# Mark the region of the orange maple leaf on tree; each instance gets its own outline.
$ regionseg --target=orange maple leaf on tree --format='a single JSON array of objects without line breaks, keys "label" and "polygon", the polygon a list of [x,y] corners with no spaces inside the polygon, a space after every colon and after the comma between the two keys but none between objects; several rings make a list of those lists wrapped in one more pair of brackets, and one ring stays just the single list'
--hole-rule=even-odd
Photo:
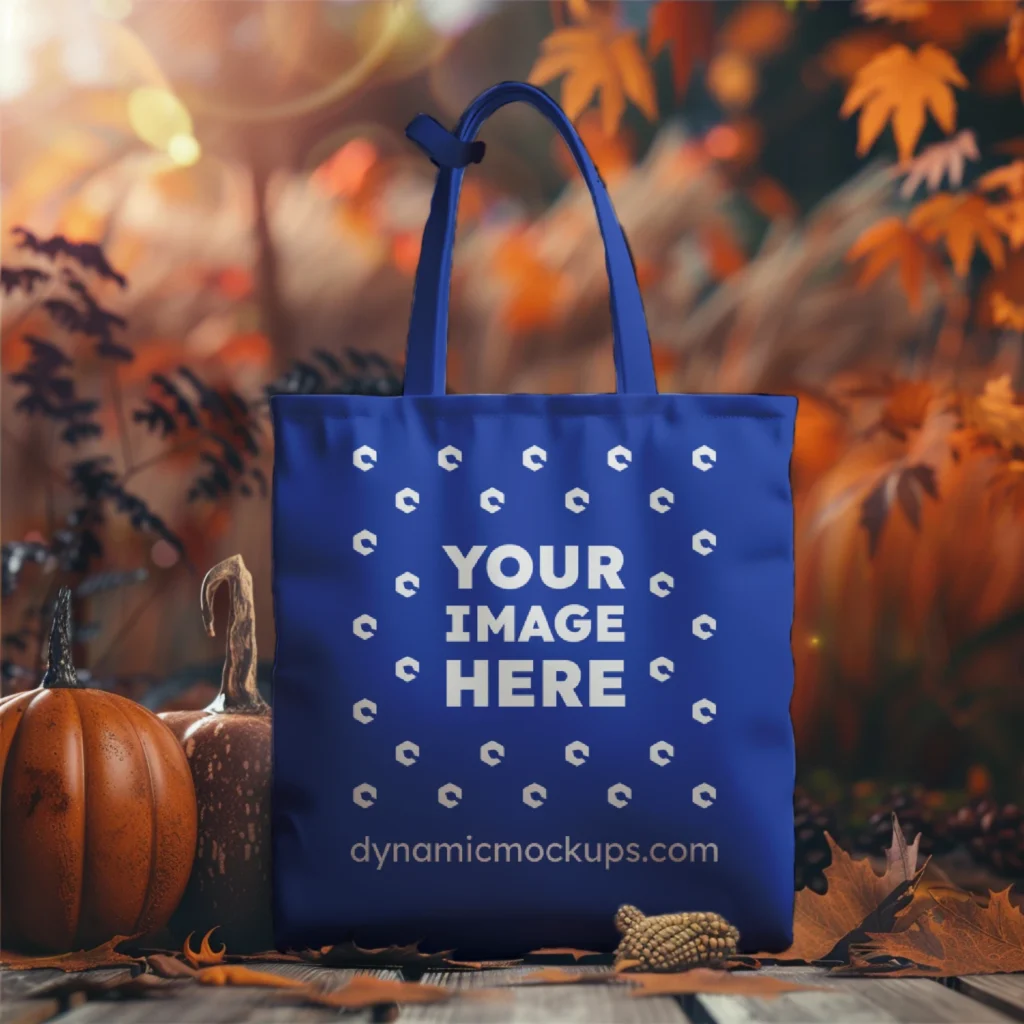
[{"label": "orange maple leaf on tree", "polygon": [[901,44],[895,44],[874,58],[858,72],[841,108],[841,116],[848,117],[859,110],[857,153],[862,156],[869,151],[890,120],[901,163],[910,159],[925,126],[928,111],[947,135],[953,132],[956,120],[956,100],[951,86],[966,87],[968,83],[953,57],[944,50],[926,42],[916,52]]},{"label": "orange maple leaf on tree", "polygon": [[713,42],[714,32],[714,20],[713,5],[706,3],[681,3],[670,0],[659,0],[650,10],[647,45],[649,56],[653,58],[663,50],[668,48],[671,60],[674,86],[677,98],[682,98],[686,93],[695,64],[709,56]]},{"label": "orange maple leaf on tree", "polygon": [[567,116],[574,122],[597,95],[605,134],[614,134],[625,111],[627,97],[652,121],[657,117],[657,102],[652,72],[639,46],[636,31],[619,28],[609,15],[592,13],[586,8],[581,8],[578,15],[587,18],[583,23],[556,29],[543,40],[541,54],[530,71],[529,82],[540,86],[563,76],[561,104]]},{"label": "orange maple leaf on tree", "polygon": [[1015,250],[1024,246],[1024,198],[1015,198],[1010,201],[988,207],[988,215],[989,219],[996,229],[1006,236],[1011,249]]},{"label": "orange maple leaf on tree", "polygon": [[991,300],[992,320],[996,325],[1006,327],[1018,331],[1024,332],[1024,306],[1013,302],[1003,293],[998,291],[993,293]]},{"label": "orange maple leaf on tree", "polygon": [[505,286],[505,298],[501,315],[505,326],[514,333],[549,326],[556,321],[567,291],[567,283],[565,275],[553,269],[537,257],[535,244],[525,232],[515,232],[502,241],[494,255],[494,271]]},{"label": "orange maple leaf on tree", "polygon": [[937,261],[919,234],[909,229],[903,221],[896,217],[888,217],[866,229],[853,244],[846,255],[849,262],[864,261],[857,279],[858,287],[865,288],[878,278],[887,269],[897,270],[902,289],[912,310],[920,310],[925,273],[939,270]]},{"label": "orange maple leaf on tree", "polygon": [[857,12],[866,19],[871,21],[884,20],[892,22],[904,22],[916,20],[924,17],[930,13],[930,3],[926,0],[858,0],[856,7]]},{"label": "orange maple leaf on tree", "polygon": [[989,193],[1004,190],[1011,196],[1024,196],[1024,160],[1016,160],[1011,163],[995,169],[982,176],[978,181],[978,187],[983,191]]},{"label": "orange maple leaf on tree", "polygon": [[851,962],[854,967],[872,967],[871,961],[880,958],[898,958],[910,961],[918,969],[896,967],[885,973],[904,974],[924,974],[941,977],[975,974],[1024,972],[1024,914],[1010,901],[1008,889],[991,893],[987,905],[983,906],[960,890],[932,889],[925,896],[935,904],[904,931],[882,934],[868,933],[868,942],[851,945]]},{"label": "orange maple leaf on tree", "polygon": [[982,196],[971,193],[940,193],[917,205],[908,218],[908,225],[929,242],[943,241],[955,271],[961,277],[966,276],[976,248],[982,248],[994,268],[1001,268],[1005,261],[1005,248],[999,229],[990,216],[991,207]]}]

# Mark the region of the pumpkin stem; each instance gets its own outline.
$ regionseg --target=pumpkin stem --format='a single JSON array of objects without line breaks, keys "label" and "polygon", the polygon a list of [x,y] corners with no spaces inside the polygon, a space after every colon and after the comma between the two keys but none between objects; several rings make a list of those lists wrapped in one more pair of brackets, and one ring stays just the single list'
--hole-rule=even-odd
[{"label": "pumpkin stem", "polygon": [[62,688],[81,687],[73,662],[72,651],[71,590],[63,586],[59,591],[50,628],[48,647],[48,665],[41,681],[41,686],[45,688]]},{"label": "pumpkin stem", "polygon": [[201,588],[201,609],[205,630],[210,637],[215,636],[213,601],[218,587],[225,581],[229,583],[230,606],[225,655],[220,693],[206,710],[216,712],[262,713],[268,711],[269,707],[258,691],[256,679],[256,660],[257,656],[252,578],[240,555],[234,555],[211,568],[204,578]]}]

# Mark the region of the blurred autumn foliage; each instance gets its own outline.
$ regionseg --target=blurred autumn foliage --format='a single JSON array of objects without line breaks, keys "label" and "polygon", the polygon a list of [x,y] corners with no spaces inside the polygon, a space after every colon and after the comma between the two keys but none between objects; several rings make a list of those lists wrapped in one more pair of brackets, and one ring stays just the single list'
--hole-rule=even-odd
[{"label": "blurred autumn foliage", "polygon": [[[182,546],[172,559],[157,531],[105,522],[103,552],[88,573],[160,573],[90,597],[83,661],[157,706],[214,680],[193,608],[197,579],[188,571],[240,550],[254,570],[260,630],[270,631],[268,505],[257,493],[269,470],[270,437],[250,423],[255,452],[236,431],[242,470],[227,459],[229,486],[197,487],[196,458],[224,460],[235,395],[257,419],[269,387],[375,389],[402,357],[409,300],[434,171],[401,133],[421,109],[451,124],[474,94],[501,78],[528,78],[550,90],[576,122],[610,189],[636,259],[663,390],[794,392],[801,398],[793,467],[798,543],[794,718],[803,772],[826,768],[845,781],[870,775],[958,788],[980,765],[1004,796],[1024,796],[1019,737],[1024,721],[1024,406],[1021,401],[1024,312],[1024,13],[1010,0],[728,0],[329,3],[325,0],[82,4],[18,1],[29,32],[5,80],[2,182],[6,224],[31,232],[4,238],[4,544],[48,543],[75,504],[74,463],[98,457]],[[451,381],[458,391],[601,391],[612,385],[605,269],[589,202],[565,149],[530,111],[504,109],[483,129],[489,152],[464,186],[452,301]],[[53,423],[19,406],[26,380],[66,358],[60,373],[102,429],[66,462]],[[132,358],[103,360],[66,312],[52,325],[54,287],[68,291],[79,316],[90,308],[74,282],[86,280],[98,308],[118,317],[116,341]],[[7,640],[64,571],[50,550],[24,567],[25,586],[4,600]],[[50,239],[94,246],[121,281],[74,264],[84,250],[44,251]],[[34,649],[4,654],[24,666],[31,681]],[[192,425],[181,401],[204,417]]]}]

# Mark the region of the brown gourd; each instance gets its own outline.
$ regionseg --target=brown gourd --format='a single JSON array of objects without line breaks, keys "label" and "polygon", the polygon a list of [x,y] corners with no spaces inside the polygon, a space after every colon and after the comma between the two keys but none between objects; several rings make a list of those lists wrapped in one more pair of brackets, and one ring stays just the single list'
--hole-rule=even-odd
[{"label": "brown gourd", "polygon": [[59,593],[49,635],[49,664],[38,688],[0,699],[0,888],[0,929],[5,947],[25,952],[60,952],[95,947],[117,935],[134,935],[157,931],[165,927],[186,886],[194,857],[197,825],[195,795],[187,761],[170,730],[152,712],[123,696],[84,686],[78,679],[71,657],[71,593],[65,588]]},{"label": "brown gourd", "polygon": [[256,649],[252,579],[240,555],[235,555],[211,568],[201,586],[201,609],[207,635],[215,636],[213,604],[216,590],[225,582],[229,585],[230,607],[221,691],[211,704],[203,710],[166,712],[161,716],[180,741],[192,771],[198,808],[198,838],[195,861],[185,894],[171,922],[172,931],[181,938],[194,931],[199,936],[218,926],[217,937],[233,952],[253,952],[273,947],[270,865],[271,710],[258,692],[256,680]]}]

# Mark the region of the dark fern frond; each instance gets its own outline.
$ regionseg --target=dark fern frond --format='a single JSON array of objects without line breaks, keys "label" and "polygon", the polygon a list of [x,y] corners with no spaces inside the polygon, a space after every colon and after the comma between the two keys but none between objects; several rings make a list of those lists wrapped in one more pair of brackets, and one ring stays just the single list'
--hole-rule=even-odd
[{"label": "dark fern frond", "polygon": [[32,294],[36,285],[51,280],[51,275],[39,268],[27,267],[0,267],[0,286],[3,290],[4,294],[9,296],[19,289],[28,294]]},{"label": "dark fern frond", "polygon": [[91,270],[101,277],[116,282],[123,290],[127,285],[127,279],[110,265],[102,249],[98,244],[89,242],[74,242],[61,235],[56,235],[46,239],[41,239],[26,228],[15,226],[11,232],[18,237],[17,248],[24,249],[53,260],[60,256],[67,258],[78,264],[83,270]]}]

